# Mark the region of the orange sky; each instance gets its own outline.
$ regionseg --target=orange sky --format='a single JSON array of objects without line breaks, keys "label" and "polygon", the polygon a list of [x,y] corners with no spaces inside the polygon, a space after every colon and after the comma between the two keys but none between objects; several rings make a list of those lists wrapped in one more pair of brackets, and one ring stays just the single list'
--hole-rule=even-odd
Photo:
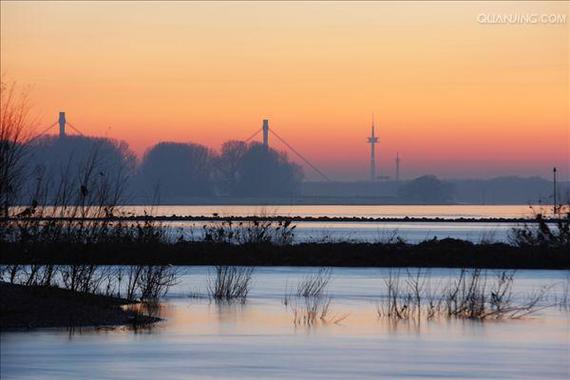
[{"label": "orange sky", "polygon": [[[542,3],[439,2],[423,3],[367,2],[358,3],[326,2],[214,2],[1,2],[1,69],[5,78],[32,85],[34,110],[40,117],[39,130],[55,121],[59,110],[66,110],[69,121],[84,132],[126,140],[138,154],[160,140],[197,142],[217,149],[224,140],[245,138],[261,126],[261,118],[268,117],[273,128],[335,180],[367,178],[369,150],[366,144],[371,112],[375,112],[380,140],[380,174],[393,175],[395,152],[400,152],[404,177],[430,173],[445,177],[486,177],[498,175],[549,175],[552,165],[560,166],[563,178],[569,179],[569,97],[568,92],[570,15],[568,2]],[[566,24],[489,25],[477,22],[479,14],[566,14]],[[307,169],[307,178],[317,178]]]}]

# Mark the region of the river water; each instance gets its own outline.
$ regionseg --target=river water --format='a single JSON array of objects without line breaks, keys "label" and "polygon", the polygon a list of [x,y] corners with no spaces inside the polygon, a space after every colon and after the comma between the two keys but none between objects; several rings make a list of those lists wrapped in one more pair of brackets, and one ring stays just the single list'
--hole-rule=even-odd
[{"label": "river water", "polygon": [[[250,296],[245,304],[219,305],[199,296],[205,294],[211,267],[184,267],[180,281],[167,296],[162,310],[165,320],[152,329],[135,331],[126,328],[77,330],[72,333],[63,329],[47,329],[28,332],[1,333],[0,371],[1,379],[209,379],[228,378],[317,379],[436,378],[471,379],[567,379],[569,375],[570,326],[567,311],[558,307],[550,307],[521,320],[479,322],[473,321],[441,320],[396,323],[378,319],[376,306],[387,296],[384,282],[390,270],[377,268],[334,268],[327,293],[332,297],[331,315],[347,317],[338,323],[319,323],[310,327],[294,324],[291,310],[282,304],[286,290],[317,269],[280,267],[255,269]],[[540,288],[549,287],[549,295],[542,304],[553,304],[568,291],[569,271],[517,271],[513,290],[514,300],[521,300]],[[458,270],[433,268],[429,273],[430,283],[435,287],[457,276]],[[489,271],[489,279],[497,272]]]},{"label": "river water", "polygon": [[[470,218],[478,219],[485,218],[525,218],[533,215],[529,205],[307,205],[273,206],[247,205],[223,206],[217,205],[201,206],[160,206],[152,208],[148,206],[135,206],[125,207],[125,211],[141,216],[145,211],[157,216],[238,216],[269,215],[309,217],[382,218],[440,218],[445,219]],[[321,241],[345,241],[378,242],[387,241],[398,237],[412,243],[434,238],[456,238],[475,242],[486,241],[509,242],[510,231],[518,225],[511,223],[485,222],[348,222],[301,221],[295,222],[296,230],[294,242]],[[177,237],[182,235],[186,238],[201,239],[205,222],[183,221],[185,222],[166,222],[165,225],[171,227],[170,232]]]},{"label": "river water", "polygon": [[[178,206],[122,206],[120,210],[130,215],[140,215],[195,217],[231,216],[235,217],[256,216],[264,216],[350,218],[389,218],[393,219],[416,218],[441,219],[437,221],[294,221],[295,231],[293,243],[349,241],[356,242],[386,242],[399,238],[411,243],[415,243],[430,239],[456,238],[476,242],[510,242],[512,229],[521,226],[515,223],[492,221],[455,221],[460,218],[469,219],[511,219],[532,218],[533,212],[540,211],[545,215],[549,208],[525,205],[286,205],[199,205],[193,206],[182,205]],[[173,239],[183,238],[199,240],[203,238],[204,226],[210,226],[219,222],[185,220],[161,222]]]},{"label": "river water", "polygon": [[[169,216],[173,215],[184,216],[210,216],[214,214],[225,216],[276,215],[283,216],[320,217],[357,217],[376,218],[387,217],[392,218],[417,217],[454,219],[455,218],[518,218],[529,217],[532,211],[529,205],[175,205],[173,206],[124,206],[124,210],[139,215],[143,215],[145,211],[158,216]],[[532,205],[534,209],[539,209],[539,205]]]}]

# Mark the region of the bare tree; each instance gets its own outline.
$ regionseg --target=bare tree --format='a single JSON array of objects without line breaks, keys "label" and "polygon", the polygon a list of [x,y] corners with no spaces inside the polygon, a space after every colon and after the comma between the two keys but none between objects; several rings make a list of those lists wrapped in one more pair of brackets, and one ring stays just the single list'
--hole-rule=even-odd
[{"label": "bare tree", "polygon": [[217,170],[216,173],[219,178],[221,189],[225,194],[231,194],[239,180],[239,167],[241,161],[248,150],[248,144],[243,141],[227,141],[222,146],[220,155],[216,157],[215,164]]},{"label": "bare tree", "polygon": [[2,82],[0,85],[0,217],[8,218],[10,206],[14,204],[19,192],[22,183],[24,168],[24,162],[25,144],[30,123],[29,116],[30,106],[28,94],[28,90],[21,90],[15,83],[9,84]]}]

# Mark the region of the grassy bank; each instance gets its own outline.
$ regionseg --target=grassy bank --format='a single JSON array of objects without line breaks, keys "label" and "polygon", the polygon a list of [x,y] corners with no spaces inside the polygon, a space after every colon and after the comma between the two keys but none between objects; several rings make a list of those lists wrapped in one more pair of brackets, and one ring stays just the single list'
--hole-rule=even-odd
[{"label": "grassy bank", "polygon": [[14,243],[1,243],[0,264],[90,264],[125,265],[129,264],[154,265],[235,265],[258,266],[335,266],[358,267],[443,267],[472,268],[549,269],[570,269],[570,254],[565,247],[516,246],[500,243],[476,244],[456,239],[428,240],[420,244],[394,243],[313,243],[277,245],[269,243],[253,243],[235,244],[206,241],[196,242],[183,241],[171,243],[165,242],[156,242],[149,244],[128,242],[122,243],[105,242],[88,244],[69,242],[52,243],[47,242],[24,246]]},{"label": "grassy bank", "polygon": [[[483,241],[476,243],[454,239],[429,240],[412,245],[396,236],[388,240],[371,243],[351,241],[318,241],[295,244],[296,225],[289,218],[277,219],[260,217],[236,222],[230,218],[203,225],[198,237],[188,239],[149,216],[129,221],[122,218],[115,219],[106,207],[65,206],[58,209],[49,209],[50,218],[27,217],[0,220],[0,264],[93,264],[116,265],[231,265],[254,266],[315,266],[426,267],[537,269],[570,269],[570,204],[553,212],[559,217],[554,221],[543,217],[544,213],[536,213],[532,223],[523,223],[511,230],[509,244]],[[30,210],[31,215],[45,213],[47,209]]]}]

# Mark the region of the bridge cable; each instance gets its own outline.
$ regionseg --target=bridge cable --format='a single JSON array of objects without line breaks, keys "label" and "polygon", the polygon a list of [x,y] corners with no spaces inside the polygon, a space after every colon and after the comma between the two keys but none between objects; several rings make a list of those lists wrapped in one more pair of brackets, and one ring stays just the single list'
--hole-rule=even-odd
[{"label": "bridge cable", "polygon": [[243,141],[247,143],[248,142],[252,139],[258,134],[262,131],[262,128],[258,130],[253,134],[245,140]]},{"label": "bridge cable", "polygon": [[66,121],[66,125],[68,125],[74,130],[82,136],[84,136],[84,134],[77,128],[70,123]]},{"label": "bridge cable", "polygon": [[51,125],[43,130],[43,131],[39,133],[34,137],[29,140],[32,141],[38,138],[43,135],[49,130],[53,127],[59,123],[57,122],[56,122]]},{"label": "bridge cable", "polygon": [[330,182],[331,180],[320,170],[314,165],[306,158],[300,153],[296,150],[282,138],[272,129],[270,128],[271,133],[276,137],[286,146],[316,172],[326,180]]}]

